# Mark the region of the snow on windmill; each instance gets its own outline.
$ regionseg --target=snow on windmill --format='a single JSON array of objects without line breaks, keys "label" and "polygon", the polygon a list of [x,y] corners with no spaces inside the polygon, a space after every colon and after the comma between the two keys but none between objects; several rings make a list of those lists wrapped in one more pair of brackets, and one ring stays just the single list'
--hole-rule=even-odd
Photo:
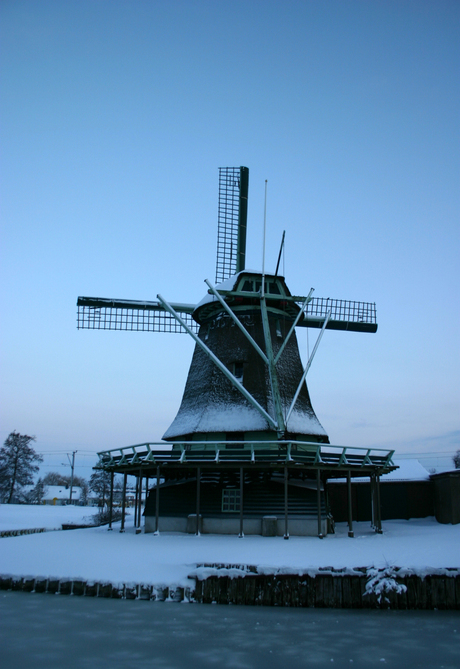
[{"label": "snow on windmill", "polygon": [[[170,503],[170,518],[196,518],[196,531],[207,520],[209,531],[231,531],[230,515],[239,516],[241,536],[244,516],[252,509],[244,527],[253,526],[255,533],[264,533],[263,518],[272,513],[279,515],[279,505],[267,501],[276,499],[280,474],[284,477],[284,491],[281,495],[285,537],[291,512],[288,500],[288,484],[316,479],[315,513],[318,517],[318,535],[324,535],[325,500],[321,496],[321,482],[338,475],[378,475],[392,466],[390,455],[368,453],[346,458],[344,452],[337,454],[332,446],[323,455],[320,444],[329,444],[328,436],[313,411],[305,379],[324,329],[372,332],[377,330],[375,304],[312,297],[313,289],[305,296],[292,295],[283,277],[278,273],[279,261],[273,274],[245,269],[249,168],[219,168],[219,195],[216,279],[214,285],[207,279],[208,292],[198,304],[173,303],[158,294],[157,301],[146,302],[86,297],[78,297],[78,328],[187,333],[195,340],[195,348],[180,408],[163,437],[174,448],[162,451],[160,445],[147,444],[100,453],[100,466],[108,470],[136,475],[140,487],[142,477],[161,476],[184,504]],[[306,367],[302,365],[295,331],[297,326],[321,329]],[[179,526],[167,523],[168,497],[166,489],[162,496],[162,523],[159,518],[157,487],[150,511],[155,517],[154,529]],[[183,483],[193,483],[197,483],[196,506],[192,510]],[[206,482],[215,489],[207,497],[215,524],[206,512]],[[311,500],[299,510],[298,516],[311,514]],[[290,466],[296,463],[302,466],[293,472]],[[146,508],[146,529],[149,513],[149,503]],[[277,526],[274,533],[282,533],[282,528]]]}]

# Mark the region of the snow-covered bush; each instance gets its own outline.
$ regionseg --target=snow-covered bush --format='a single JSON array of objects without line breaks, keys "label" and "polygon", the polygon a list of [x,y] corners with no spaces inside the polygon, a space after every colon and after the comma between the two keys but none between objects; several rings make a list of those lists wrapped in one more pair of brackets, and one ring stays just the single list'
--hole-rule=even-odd
[{"label": "snow-covered bush", "polygon": [[397,576],[395,568],[390,565],[383,569],[368,568],[366,574],[368,579],[366,585],[364,596],[373,594],[377,596],[377,601],[382,604],[382,598],[387,603],[391,603],[387,596],[386,598],[386,593],[395,592],[399,594],[406,592],[407,588],[404,584],[398,583],[396,580]]},{"label": "snow-covered bush", "polygon": [[[97,513],[90,517],[92,521],[95,525],[104,525],[109,523],[110,519],[110,511],[106,506],[104,509],[100,509]],[[120,521],[122,517],[122,511],[118,509],[113,509],[112,514],[112,522]]]}]

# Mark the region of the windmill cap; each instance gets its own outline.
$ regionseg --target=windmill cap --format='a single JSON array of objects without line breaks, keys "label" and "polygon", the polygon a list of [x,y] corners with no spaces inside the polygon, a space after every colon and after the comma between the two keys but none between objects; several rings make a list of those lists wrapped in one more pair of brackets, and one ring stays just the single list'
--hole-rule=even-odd
[{"label": "windmill cap", "polygon": [[[259,294],[262,282],[262,272],[246,269],[234,275],[214,287],[232,308],[248,310],[260,309]],[[293,298],[283,276],[271,274],[265,274],[265,286],[268,308],[282,312],[294,319],[300,307],[291,299],[287,303],[283,298]],[[222,306],[215,295],[209,291],[198,304],[192,314],[195,321],[200,324],[212,318],[218,313],[222,311]]]}]

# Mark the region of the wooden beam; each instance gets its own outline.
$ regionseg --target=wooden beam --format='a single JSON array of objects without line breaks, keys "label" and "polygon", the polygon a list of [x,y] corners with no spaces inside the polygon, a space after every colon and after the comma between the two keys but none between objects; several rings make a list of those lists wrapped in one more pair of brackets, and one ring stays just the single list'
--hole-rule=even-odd
[{"label": "wooden beam", "polygon": [[351,473],[348,469],[347,476],[347,486],[348,508],[348,537],[353,538],[354,536],[352,520],[352,498],[351,477]]},{"label": "wooden beam", "polygon": [[112,531],[113,505],[113,499],[114,477],[114,473],[112,470],[111,474],[110,491],[110,496],[109,517],[109,525],[108,530]]},{"label": "wooden beam", "polygon": [[288,516],[288,469],[285,465],[284,470],[284,506],[285,524],[284,539],[287,540],[289,539]]},{"label": "wooden beam", "polygon": [[161,466],[157,465],[156,478],[156,501],[155,512],[156,516],[155,525],[155,533],[159,533],[159,507],[160,477],[160,467]]},{"label": "wooden beam", "polygon": [[376,528],[377,533],[382,533],[381,512],[380,488],[380,477],[377,473],[376,478],[376,486],[377,508],[377,530]]},{"label": "wooden beam", "polygon": [[200,527],[199,523],[200,511],[200,489],[201,471],[200,467],[197,467],[197,474],[196,478],[197,482],[196,495],[196,529],[195,533],[197,537],[200,533]]},{"label": "wooden beam", "polygon": [[137,509],[136,528],[136,534],[141,533],[141,520],[142,498],[142,469],[139,470],[138,485],[138,500]]},{"label": "wooden beam", "polygon": [[242,465],[240,468],[240,523],[239,538],[243,538],[244,537],[243,526],[243,499],[244,477],[244,471]]},{"label": "wooden beam", "polygon": [[125,530],[125,517],[126,497],[127,475],[126,471],[124,474],[123,486],[122,501],[122,515],[120,532],[124,532]]},{"label": "wooden beam", "polygon": [[322,529],[321,503],[321,488],[320,490],[321,482],[321,471],[319,467],[317,470],[317,507],[318,529],[318,536],[321,540],[323,538]]},{"label": "wooden beam", "polygon": [[138,501],[138,493],[139,481],[138,477],[136,477],[135,494],[134,515],[134,528],[137,529],[137,521]]}]

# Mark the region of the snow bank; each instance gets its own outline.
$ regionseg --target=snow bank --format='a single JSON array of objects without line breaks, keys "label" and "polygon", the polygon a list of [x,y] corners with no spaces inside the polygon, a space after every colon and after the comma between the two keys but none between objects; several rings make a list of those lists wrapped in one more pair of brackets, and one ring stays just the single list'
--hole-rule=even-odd
[{"label": "snow bank", "polygon": [[146,583],[158,586],[191,586],[188,576],[204,565],[233,565],[236,573],[250,565],[259,573],[305,573],[328,567],[339,569],[366,567],[384,568],[389,566],[402,567],[419,574],[424,574],[447,568],[460,568],[460,525],[440,525],[432,518],[406,521],[402,520],[385,521],[382,535],[375,534],[367,523],[354,523],[355,539],[348,537],[346,523],[337,523],[335,534],[320,540],[315,537],[292,537],[287,541],[281,537],[193,535],[169,533],[136,535],[131,524],[123,534],[119,532],[119,524],[114,524],[114,531],[108,531],[107,527],[47,533],[0,539],[0,574],[77,579],[116,583]]},{"label": "snow bank", "polygon": [[33,505],[4,504],[0,506],[0,531],[9,530],[19,530],[39,528],[44,528],[48,530],[61,529],[62,524],[70,523],[73,524],[80,524],[89,523],[92,516],[99,510],[94,507],[68,506]]}]

